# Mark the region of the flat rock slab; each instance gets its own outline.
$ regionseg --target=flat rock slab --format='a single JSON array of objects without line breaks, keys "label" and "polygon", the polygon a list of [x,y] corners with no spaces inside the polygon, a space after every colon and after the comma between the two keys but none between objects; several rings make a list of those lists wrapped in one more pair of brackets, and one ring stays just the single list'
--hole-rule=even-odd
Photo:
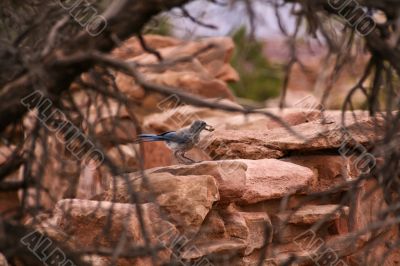
[{"label": "flat rock slab", "polygon": [[[138,172],[126,176],[127,181],[122,181],[96,198],[98,200],[126,203],[132,202],[131,196],[134,192],[139,203],[153,202],[157,203],[170,222],[174,224],[181,234],[189,238],[197,234],[203,225],[206,218],[215,202],[236,202],[243,205],[281,198],[287,195],[306,190],[309,184],[314,178],[314,172],[308,168],[291,163],[273,159],[252,160],[240,159],[239,160],[207,161],[190,165],[176,165],[145,170],[145,180]],[[246,247],[247,253],[260,246],[261,242],[255,240],[263,238],[249,232],[248,228],[253,227],[261,228],[260,224],[268,222],[268,217],[241,213],[243,226],[239,228],[226,228],[235,231],[231,235],[242,236],[247,245]],[[249,238],[253,243],[249,245]]]},{"label": "flat rock slab", "polygon": [[[159,210],[158,206],[152,203],[141,204],[138,206],[131,204],[115,203],[103,201],[98,201],[71,199],[66,199],[58,202],[55,208],[51,222],[55,225],[79,239],[80,243],[84,245],[90,245],[98,241],[106,243],[108,242],[107,246],[112,246],[113,241],[118,241],[120,236],[125,233],[133,240],[139,242],[144,242],[140,229],[137,211],[137,207],[141,208],[142,216],[148,236],[155,238],[158,234],[162,234],[166,230],[171,230],[175,228],[171,223],[162,219]],[[105,235],[103,226],[107,225],[109,222],[109,236]]]},{"label": "flat rock slab", "polygon": [[254,203],[266,200],[280,198],[288,194],[291,194],[301,190],[305,190],[313,179],[315,179],[314,172],[308,168],[288,162],[272,159],[253,160],[241,159],[235,160],[213,161],[206,161],[190,165],[176,165],[165,167],[150,169],[145,172],[149,174],[162,173],[168,173],[175,176],[194,175],[210,175],[214,177],[217,183],[220,196],[220,202],[238,202],[242,204]]},{"label": "flat rock slab", "polygon": [[350,157],[338,155],[327,154],[305,155],[300,155],[287,157],[282,160],[300,165],[312,169],[316,174],[316,178],[309,188],[308,193],[321,192],[330,190],[341,185],[343,190],[347,190],[350,186],[345,184],[348,181],[353,180],[360,175],[360,171],[354,162],[358,156]]},{"label": "flat rock slab", "polygon": [[250,159],[273,158],[281,158],[291,151],[311,151],[333,149],[338,149],[345,141],[349,146],[362,145],[368,145],[372,144],[382,136],[383,132],[379,126],[382,120],[381,118],[373,119],[363,116],[355,121],[352,117],[346,116],[345,123],[346,127],[342,126],[341,120],[338,114],[331,115],[324,124],[319,120],[315,120],[307,123],[303,123],[292,127],[293,130],[302,135],[304,139],[298,137],[292,134],[283,128],[277,128],[270,130],[217,130],[208,136],[208,145],[206,149],[212,159],[235,159],[239,158]]},{"label": "flat rock slab", "polygon": [[308,186],[314,178],[314,172],[308,168],[291,163],[273,159],[265,159],[261,160],[235,160],[245,163],[247,166],[245,191],[240,200],[240,204],[250,204],[272,199],[282,198],[286,195],[307,189]]},{"label": "flat rock slab", "polygon": [[273,216],[276,221],[282,223],[287,222],[291,224],[313,224],[322,220],[326,222],[332,221],[337,219],[344,215],[349,215],[349,207],[332,204],[329,205],[307,205],[301,208],[296,211],[286,211],[282,213]]},{"label": "flat rock slab", "polygon": [[123,203],[129,203],[133,202],[132,194],[135,193],[137,201],[143,203],[150,202],[154,202],[158,204],[160,208],[170,221],[174,223],[182,234],[189,237],[197,233],[204,219],[210,210],[214,202],[219,201],[219,194],[216,182],[212,175],[207,175],[173,175],[167,172],[154,173],[155,168],[152,172],[146,171],[146,180],[140,177],[136,174],[128,175],[127,182],[123,181],[97,197],[98,200],[113,201]]},{"label": "flat rock slab", "polygon": [[[160,213],[158,206],[152,203],[141,204],[137,205],[111,202],[73,199],[66,199],[58,202],[55,207],[52,218],[43,223],[45,232],[47,227],[61,229],[65,234],[64,242],[68,241],[72,243],[75,249],[98,248],[114,248],[123,239],[125,244],[121,246],[121,251],[126,252],[133,246],[145,245],[145,239],[142,231],[137,208],[141,210],[141,216],[146,235],[151,245],[170,244],[172,240],[164,238],[165,232],[171,232],[170,234],[178,235],[178,231],[174,225],[168,221],[163,219]],[[133,258],[123,263],[124,259],[119,259],[116,265],[140,265],[141,258]],[[170,250],[163,250],[157,253],[159,261],[168,262],[171,253]],[[104,260],[109,261],[110,257],[105,257]]]},{"label": "flat rock slab", "polygon": [[[237,202],[241,204],[249,204],[272,199],[277,199],[299,191],[305,191],[309,185],[315,178],[315,173],[308,168],[295,164],[275,159],[264,159],[258,160],[239,159],[235,160],[213,161],[204,161],[199,163],[188,165],[176,165],[149,169],[145,171],[150,188],[136,187],[142,179],[139,173],[130,174],[129,178],[134,186],[132,191],[138,191],[142,198],[151,191],[162,198],[167,196],[162,194],[177,194],[173,191],[181,190],[176,186],[184,186],[188,192],[194,192],[188,188],[200,187],[205,182],[200,182],[199,178],[203,180],[205,176],[214,177],[219,193],[220,198],[217,199],[212,197],[212,201],[227,202]],[[115,200],[118,202],[129,202],[129,194],[124,183],[117,186]],[[113,200],[113,189],[110,189],[100,196],[99,200]],[[181,192],[183,202],[191,201],[196,195]]]},{"label": "flat rock slab", "polygon": [[220,197],[220,201],[226,202],[227,201],[234,201],[240,198],[243,194],[246,181],[246,174],[247,164],[239,160],[229,160],[225,161],[205,161],[189,165],[174,165],[165,167],[149,169],[146,173],[168,173],[176,176],[197,175],[210,175],[215,178],[218,188]]},{"label": "flat rock slab", "polygon": [[245,240],[235,239],[228,240],[216,240],[204,242],[196,242],[186,248],[183,252],[182,257],[187,260],[191,260],[200,258],[207,254],[222,254],[220,255],[227,254],[242,254],[243,256],[245,250],[247,246]]}]

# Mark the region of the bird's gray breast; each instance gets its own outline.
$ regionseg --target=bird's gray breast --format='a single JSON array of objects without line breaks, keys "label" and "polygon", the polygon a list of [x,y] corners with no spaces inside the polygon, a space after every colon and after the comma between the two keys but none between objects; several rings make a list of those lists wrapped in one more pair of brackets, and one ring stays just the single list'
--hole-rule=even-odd
[{"label": "bird's gray breast", "polygon": [[171,141],[166,141],[167,146],[172,150],[174,151],[183,150],[185,149],[185,145],[184,144]]},{"label": "bird's gray breast", "polygon": [[166,143],[171,150],[178,151],[185,151],[189,150],[199,141],[199,137],[192,134],[190,134],[187,132],[180,132],[177,137],[174,141],[167,141]]}]

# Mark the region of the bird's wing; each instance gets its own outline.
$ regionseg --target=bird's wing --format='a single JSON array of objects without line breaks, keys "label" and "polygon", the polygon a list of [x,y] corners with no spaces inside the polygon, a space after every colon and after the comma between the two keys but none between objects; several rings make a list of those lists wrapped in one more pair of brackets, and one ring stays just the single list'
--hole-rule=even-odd
[{"label": "bird's wing", "polygon": [[137,136],[141,138],[143,137],[144,138],[149,137],[153,137],[158,135],[152,134],[141,134]]},{"label": "bird's wing", "polygon": [[158,135],[152,134],[141,134],[137,137],[139,137],[138,141],[144,142],[151,141],[168,141],[178,143],[185,143],[189,140],[187,134],[183,134],[183,132],[167,131],[169,132],[165,132]]},{"label": "bird's wing", "polygon": [[167,135],[170,133],[177,133],[174,131],[166,131],[168,132],[164,132],[158,135],[158,136],[162,136]]},{"label": "bird's wing", "polygon": [[166,132],[159,135],[159,136],[164,138],[165,140],[174,142],[179,143],[184,143],[186,142],[186,138],[177,132],[173,131],[169,132]]},{"label": "bird's wing", "polygon": [[173,131],[169,131],[171,132],[166,132],[159,135],[153,134],[142,134],[138,135],[138,138],[134,141],[137,142],[144,142],[161,141],[167,141],[170,139],[168,134],[173,133]]}]

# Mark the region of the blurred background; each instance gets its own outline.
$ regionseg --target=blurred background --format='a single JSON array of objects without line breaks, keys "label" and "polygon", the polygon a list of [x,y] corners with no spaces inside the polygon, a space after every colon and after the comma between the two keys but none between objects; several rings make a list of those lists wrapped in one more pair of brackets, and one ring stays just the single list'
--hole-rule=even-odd
[{"label": "blurred background", "polygon": [[[0,4],[0,266],[17,265],[63,265],[172,265],[322,265],[328,256],[332,265],[399,266],[400,182],[400,112],[399,78],[400,74],[400,0],[331,1],[327,0],[136,0],[74,0],[52,1],[28,0],[2,0]],[[160,139],[165,133],[188,127],[196,120],[203,120],[213,127],[214,131],[202,131],[195,148],[185,151],[191,162],[184,161],[164,142],[141,142],[141,134],[155,134]],[[308,241],[307,232],[324,244],[316,249]],[[60,253],[47,254],[49,245]]]},{"label": "blurred background", "polygon": [[[341,46],[336,52],[346,49],[350,49],[348,62],[338,74],[333,70],[336,62],[335,51],[330,51],[328,42],[319,31],[314,38],[309,38],[308,32],[309,28],[306,21],[302,21],[296,30],[298,22],[292,14],[300,11],[300,5],[283,5],[279,6],[267,1],[256,1],[252,4],[254,12],[254,22],[249,21],[249,10],[245,2],[234,2],[221,5],[199,1],[195,1],[187,5],[193,16],[202,21],[206,21],[209,27],[202,26],[177,11],[162,15],[157,19],[155,25],[149,25],[148,30],[154,33],[178,37],[184,40],[194,40],[199,38],[221,36],[229,36],[233,38],[235,45],[235,51],[231,61],[232,65],[237,71],[240,77],[239,81],[229,84],[241,104],[256,107],[275,107],[279,105],[279,98],[282,87],[287,87],[286,106],[292,106],[303,98],[309,96],[315,97],[315,101],[322,100],[327,83],[333,93],[326,103],[326,109],[340,109],[345,97],[363,71],[370,56],[362,46],[362,40],[356,37],[356,45],[351,47]],[[334,40],[339,42],[341,25],[339,21],[331,20],[327,22]],[[289,68],[292,57],[291,35],[298,31],[294,39],[296,57],[298,61]],[[359,93],[354,103],[356,108],[365,108],[365,99]],[[384,16],[375,15],[377,20],[385,20]],[[290,69],[290,76],[285,82],[285,75]]]}]

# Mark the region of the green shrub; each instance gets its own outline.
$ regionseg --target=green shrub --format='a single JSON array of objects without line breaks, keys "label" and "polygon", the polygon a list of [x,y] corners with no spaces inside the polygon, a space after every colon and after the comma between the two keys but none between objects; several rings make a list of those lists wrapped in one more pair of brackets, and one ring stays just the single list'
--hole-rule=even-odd
[{"label": "green shrub", "polygon": [[237,31],[233,33],[232,37],[236,46],[234,55],[232,59],[232,65],[238,72],[241,80],[237,83],[231,85],[231,87],[237,96],[257,101],[263,101],[269,98],[273,98],[279,96],[279,92],[282,85],[283,77],[283,71],[278,66],[274,66],[264,57],[263,46],[262,42],[255,40],[249,40],[245,28],[241,27]]},{"label": "green shrub", "polygon": [[164,15],[161,15],[154,18],[146,25],[144,30],[142,31],[146,34],[153,34],[167,36],[171,36],[173,31],[173,27],[168,17]]}]

